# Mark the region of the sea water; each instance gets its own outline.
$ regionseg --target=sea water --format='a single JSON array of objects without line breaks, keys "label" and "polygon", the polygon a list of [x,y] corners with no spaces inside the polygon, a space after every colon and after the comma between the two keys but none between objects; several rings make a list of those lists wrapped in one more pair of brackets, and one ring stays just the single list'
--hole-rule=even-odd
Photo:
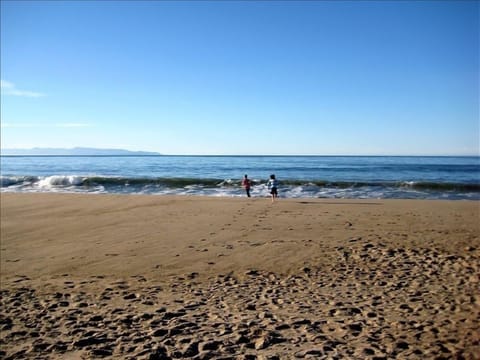
[{"label": "sea water", "polygon": [[55,192],[175,195],[246,196],[240,182],[246,173],[253,182],[252,196],[268,197],[267,181],[270,174],[275,174],[280,183],[279,196],[287,198],[376,198],[435,199],[480,199],[480,157],[408,157],[366,156],[0,156],[1,192]]}]

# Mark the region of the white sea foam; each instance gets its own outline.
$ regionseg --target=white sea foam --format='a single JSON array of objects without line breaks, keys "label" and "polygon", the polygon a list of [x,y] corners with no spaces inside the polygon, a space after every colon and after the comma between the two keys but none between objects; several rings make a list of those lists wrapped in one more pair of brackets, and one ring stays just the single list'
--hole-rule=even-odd
[{"label": "white sea foam", "polygon": [[54,175],[56,176],[51,176],[41,179],[38,183],[38,187],[43,188],[65,187],[72,186],[81,186],[85,178],[80,176],[66,175]]}]

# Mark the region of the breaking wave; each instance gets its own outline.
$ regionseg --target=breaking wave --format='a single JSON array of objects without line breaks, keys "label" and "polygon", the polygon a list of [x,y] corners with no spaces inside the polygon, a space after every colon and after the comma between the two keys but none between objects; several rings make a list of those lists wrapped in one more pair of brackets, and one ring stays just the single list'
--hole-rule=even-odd
[{"label": "breaking wave", "polygon": [[[65,192],[110,193],[194,195],[225,196],[244,196],[240,179],[150,177],[124,177],[102,176],[54,175],[52,176],[0,176],[0,184],[2,192]],[[280,194],[284,197],[296,198],[301,197],[336,198],[399,198],[464,199],[480,199],[480,184],[476,183],[424,182],[413,181],[391,182],[359,182],[314,180],[310,181],[289,179],[281,181]],[[252,195],[268,196],[268,191],[265,180],[253,179]]]}]

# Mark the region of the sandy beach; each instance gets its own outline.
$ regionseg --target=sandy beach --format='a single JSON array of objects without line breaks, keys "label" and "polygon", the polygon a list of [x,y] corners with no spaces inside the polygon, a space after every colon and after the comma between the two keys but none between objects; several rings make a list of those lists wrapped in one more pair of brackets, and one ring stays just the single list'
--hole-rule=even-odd
[{"label": "sandy beach", "polygon": [[480,203],[475,201],[282,199],[272,204],[268,198],[229,198],[173,196],[42,194],[1,193],[1,242],[0,357],[4,359],[89,359],[102,357],[124,359],[346,359],[480,359]]}]

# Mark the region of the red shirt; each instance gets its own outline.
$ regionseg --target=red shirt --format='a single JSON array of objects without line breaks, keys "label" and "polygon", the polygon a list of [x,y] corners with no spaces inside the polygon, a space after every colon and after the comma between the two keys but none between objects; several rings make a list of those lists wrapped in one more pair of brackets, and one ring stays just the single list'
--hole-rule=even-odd
[{"label": "red shirt", "polygon": [[242,184],[246,189],[249,189],[251,185],[251,183],[249,179],[243,179]]}]

